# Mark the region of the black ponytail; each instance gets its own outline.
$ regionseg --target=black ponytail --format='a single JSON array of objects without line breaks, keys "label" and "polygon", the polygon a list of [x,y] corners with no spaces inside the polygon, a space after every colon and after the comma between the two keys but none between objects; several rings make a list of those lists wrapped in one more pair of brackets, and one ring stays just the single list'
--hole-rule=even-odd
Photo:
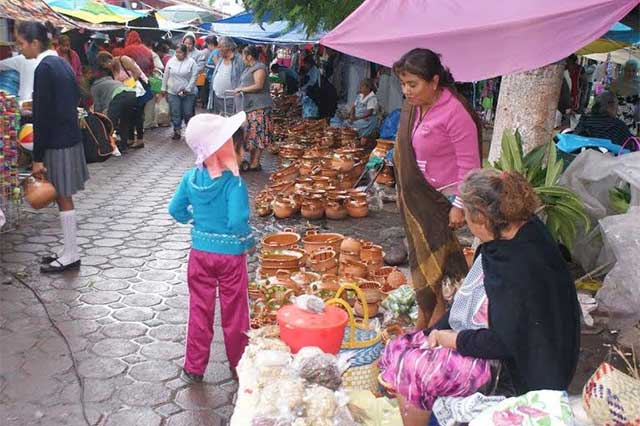
[{"label": "black ponytail", "polygon": [[51,22],[47,21],[44,23],[29,21],[27,22],[22,22],[18,25],[17,34],[22,38],[29,43],[37,40],[41,45],[41,51],[44,51],[48,49],[53,39],[57,38],[58,34],[56,29]]}]

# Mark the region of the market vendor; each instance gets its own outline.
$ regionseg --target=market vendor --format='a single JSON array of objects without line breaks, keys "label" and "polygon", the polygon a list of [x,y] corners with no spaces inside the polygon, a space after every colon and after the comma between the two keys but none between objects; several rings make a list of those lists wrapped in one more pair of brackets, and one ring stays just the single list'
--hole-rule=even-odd
[{"label": "market vendor", "polygon": [[278,75],[279,78],[284,85],[285,90],[285,94],[290,95],[295,94],[298,90],[299,85],[298,82],[298,76],[296,72],[290,68],[279,64],[275,63],[271,65],[271,73]]},{"label": "market vendor", "polygon": [[380,359],[381,383],[397,394],[405,426],[426,425],[434,402],[438,397],[451,396],[464,397],[486,389],[492,380],[492,364],[502,364],[501,380],[509,379],[501,385],[519,395],[535,390],[566,390],[574,374],[579,354],[580,314],[574,283],[555,241],[544,224],[535,215],[540,201],[524,177],[516,173],[485,169],[472,172],[462,184],[460,196],[464,203],[465,215],[471,231],[482,243],[469,273],[455,295],[451,308],[434,327],[399,336],[387,345]]},{"label": "market vendor", "polygon": [[[598,96],[589,114],[582,115],[578,124],[575,129],[575,133],[582,136],[597,138],[608,139],[614,143],[622,146],[632,134],[624,121],[617,117],[618,109],[618,100],[612,92],[606,91]],[[632,150],[636,148],[635,144],[632,144],[628,147]]]},{"label": "market vendor", "polygon": [[638,124],[640,121],[640,79],[637,74],[638,72],[638,63],[634,60],[628,60],[623,67],[623,72],[611,85],[611,90],[618,98],[619,107],[618,110],[618,117],[622,119],[633,133],[638,132]]},{"label": "market vendor", "polygon": [[442,284],[455,283],[463,279],[467,271],[467,265],[460,245],[453,231],[463,226],[465,222],[462,202],[459,196],[459,185],[470,170],[480,167],[481,122],[464,97],[457,92],[453,76],[441,62],[438,54],[428,49],[413,49],[394,64],[393,71],[399,78],[406,101],[402,109],[394,156],[399,205],[404,222],[409,248],[409,260],[420,309],[419,326],[425,327],[441,316],[445,309],[442,294]]},{"label": "market vendor", "polygon": [[[364,79],[360,82],[359,93],[349,113],[348,119],[338,123],[338,127],[348,127],[357,129],[359,138],[371,138],[377,133],[379,122],[377,115],[378,103],[377,97],[374,91],[373,81],[370,79]],[[332,120],[332,124],[336,122]]]}]

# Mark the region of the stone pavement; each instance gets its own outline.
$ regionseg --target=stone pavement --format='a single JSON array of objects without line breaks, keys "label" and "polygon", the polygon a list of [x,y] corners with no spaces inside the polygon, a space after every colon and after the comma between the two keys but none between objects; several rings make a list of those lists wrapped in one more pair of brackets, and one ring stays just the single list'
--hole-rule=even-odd
[{"label": "stone pavement", "polygon": [[[37,259],[61,246],[61,232],[57,210],[53,208],[36,211],[26,209],[19,229],[0,236],[0,265],[19,277],[0,278],[0,417],[2,426],[43,425],[84,425],[80,403],[81,393],[66,346],[50,324],[43,308],[20,280],[32,286],[45,302],[49,314],[69,341],[84,384],[84,399],[89,421],[110,426],[201,425],[224,425],[231,415],[236,384],[231,378],[218,325],[204,385],[188,387],[178,378],[183,361],[188,302],[186,267],[191,227],[176,224],[167,213],[167,205],[184,171],[192,165],[193,156],[184,143],[171,141],[168,128],[148,132],[147,148],[102,163],[90,165],[91,180],[76,200],[83,265],[79,272],[60,275],[39,275]],[[320,226],[386,244],[400,241],[401,229],[395,206],[387,204],[383,212],[372,213],[370,218],[337,222],[319,221]],[[290,226],[303,230],[307,223],[299,218],[277,223],[273,218],[253,218],[253,224],[258,236]],[[251,194],[261,189],[268,176],[266,172],[246,174]],[[270,157],[265,170],[274,169],[274,160]],[[256,259],[251,258],[250,269],[255,269]]]}]

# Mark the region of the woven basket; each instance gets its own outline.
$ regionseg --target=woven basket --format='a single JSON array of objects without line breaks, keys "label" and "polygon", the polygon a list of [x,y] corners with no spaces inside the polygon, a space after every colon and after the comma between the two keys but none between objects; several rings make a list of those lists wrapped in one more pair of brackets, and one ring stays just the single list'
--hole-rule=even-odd
[{"label": "woven basket", "polygon": [[640,424],[640,381],[635,379],[615,368],[608,363],[604,362],[586,384],[583,390],[583,405],[591,420],[596,424],[605,426],[632,425]]},{"label": "woven basket", "polygon": [[[378,366],[378,360],[384,347],[380,331],[369,329],[369,313],[364,293],[356,286],[352,284],[344,284],[338,291],[335,298],[328,301],[327,303],[341,306],[346,310],[349,316],[349,322],[346,328],[340,353],[349,355],[351,367],[343,374],[343,384],[346,388],[354,390],[365,390],[377,392],[378,388],[377,377],[379,373]],[[363,307],[363,317],[361,321],[356,321],[352,307],[340,296],[348,289],[355,292]]]}]

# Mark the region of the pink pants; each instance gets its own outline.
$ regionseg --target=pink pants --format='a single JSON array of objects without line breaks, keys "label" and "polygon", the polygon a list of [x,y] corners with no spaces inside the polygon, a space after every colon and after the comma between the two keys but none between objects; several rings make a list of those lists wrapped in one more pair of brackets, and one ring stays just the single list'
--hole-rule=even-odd
[{"label": "pink pants", "polygon": [[220,293],[221,319],[227,356],[231,366],[236,367],[248,342],[247,332],[250,326],[248,292],[248,276],[245,255],[223,255],[191,249],[188,266],[188,284],[190,296],[185,365],[185,369],[191,373],[203,375],[208,364],[213,336],[213,326],[216,296],[216,290]]}]

